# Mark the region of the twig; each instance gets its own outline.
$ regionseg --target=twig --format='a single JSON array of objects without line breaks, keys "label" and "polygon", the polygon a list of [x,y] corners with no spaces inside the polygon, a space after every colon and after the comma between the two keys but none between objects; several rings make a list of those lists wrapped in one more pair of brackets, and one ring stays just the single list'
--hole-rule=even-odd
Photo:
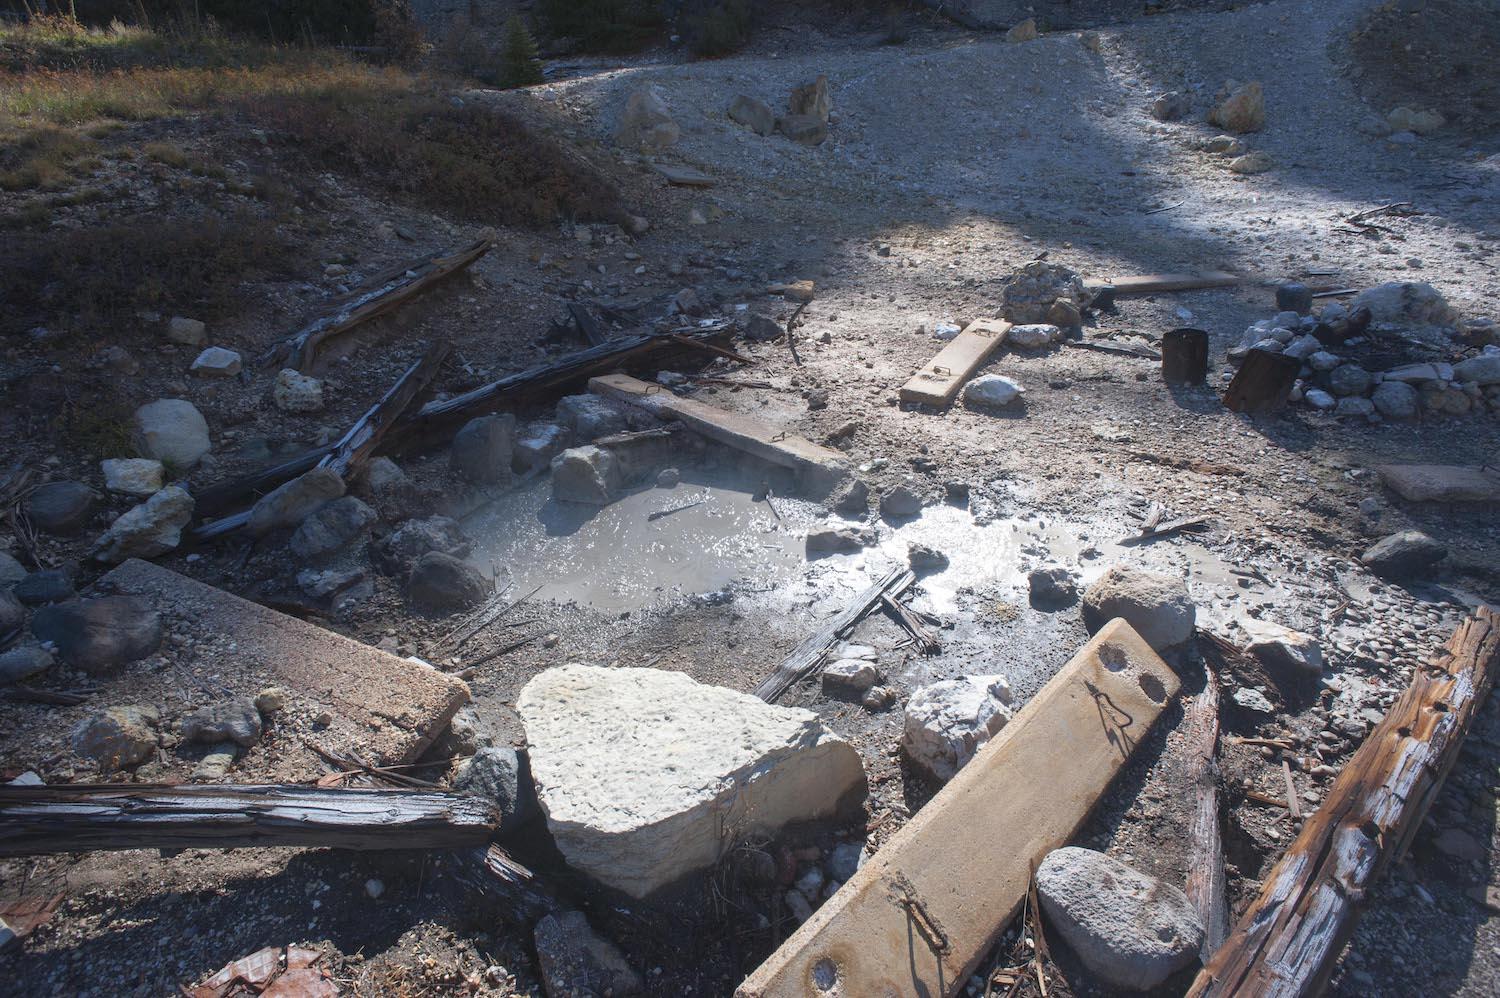
[{"label": "twig", "polygon": [[1184,199],[1174,204],[1147,210],[1143,214],[1150,215],[1173,210],[1184,205],[1187,199]]},{"label": "twig", "polygon": [[706,498],[705,500],[698,500],[674,507],[650,513],[647,518],[648,521],[654,521],[676,513],[688,509],[701,505],[707,502]]},{"label": "twig", "polygon": [[470,668],[490,662],[522,647],[536,640],[541,635],[533,634],[519,640],[506,645],[496,650],[486,654],[466,664],[466,668]]},{"label": "twig", "polygon": [[1283,758],[1282,763],[1282,770],[1286,787],[1289,813],[1293,820],[1300,820],[1302,816],[1298,802],[1295,786],[1288,761]]},{"label": "twig", "polygon": [[809,302],[803,301],[794,311],[786,323],[787,342],[794,364],[800,366],[801,362],[796,349],[794,334],[794,330],[802,312],[807,308]]}]

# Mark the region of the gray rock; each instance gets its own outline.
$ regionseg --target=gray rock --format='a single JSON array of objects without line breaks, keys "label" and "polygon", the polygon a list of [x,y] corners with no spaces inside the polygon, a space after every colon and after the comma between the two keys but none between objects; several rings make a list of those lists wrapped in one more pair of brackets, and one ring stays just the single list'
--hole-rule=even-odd
[{"label": "gray rock", "polygon": [[479,749],[459,766],[453,781],[453,788],[459,792],[481,796],[495,804],[500,814],[500,832],[505,833],[519,827],[532,817],[534,809],[534,794],[525,758],[509,747],[485,747]]},{"label": "gray rock", "polygon": [[813,82],[794,88],[790,94],[788,109],[791,114],[807,115],[825,123],[829,120],[831,112],[831,92],[826,75],[820,74]]},{"label": "gray rock", "polygon": [[451,612],[472,607],[483,601],[491,591],[490,582],[478,569],[468,563],[450,555],[435,551],[422,555],[413,565],[407,586],[407,593],[412,602],[422,608],[439,612]]},{"label": "gray rock", "polygon": [[778,340],[785,335],[785,328],[772,317],[759,313],[751,313],[745,319],[744,334],[747,339],[760,342],[768,342]]},{"label": "gray rock", "polygon": [[1342,418],[1358,418],[1367,419],[1376,412],[1375,404],[1369,399],[1361,396],[1349,396],[1338,399],[1334,412],[1335,416]]},{"label": "gray rock", "polygon": [[159,461],[180,470],[191,469],[211,448],[206,419],[192,403],[179,399],[161,399],[142,406],[134,412],[133,421],[136,447],[141,456]]},{"label": "gray rock", "polygon": [[72,748],[78,755],[95,760],[103,770],[109,771],[136,765],[152,757],[157,749],[159,716],[155,708],[140,706],[121,706],[108,708],[85,719],[75,726],[71,735]]},{"label": "gray rock", "polygon": [[272,393],[272,400],[277,409],[289,413],[310,413],[320,411],[324,406],[323,383],[318,379],[304,375],[292,369],[283,369],[278,374],[273,384]]},{"label": "gray rock", "polygon": [[828,664],[822,669],[821,678],[824,689],[835,694],[850,694],[861,695],[880,680],[879,668],[872,662],[864,659],[842,658]]},{"label": "gray rock", "polygon": [[869,512],[869,488],[863,480],[854,477],[833,499],[831,507],[834,511],[846,516],[863,517]]},{"label": "gray rock", "polygon": [[818,145],[825,141],[828,135],[828,125],[826,120],[820,120],[815,116],[803,114],[787,114],[776,120],[776,129],[785,137],[799,144],[810,146]]},{"label": "gray rock", "polygon": [[1113,618],[1123,618],[1154,650],[1161,651],[1187,642],[1193,636],[1196,614],[1195,605],[1182,578],[1152,572],[1117,563],[1085,590],[1083,598],[1083,618],[1091,635]]},{"label": "gray rock", "polygon": [[441,516],[405,521],[374,547],[376,563],[386,574],[401,577],[407,576],[418,559],[430,552],[437,552],[460,558],[466,556],[473,546],[456,520]]},{"label": "gray rock", "polygon": [[1471,382],[1484,386],[1500,383],[1500,353],[1485,353],[1465,360],[1453,366],[1453,379],[1462,382]]},{"label": "gray rock", "polygon": [[558,501],[573,502],[602,506],[612,502],[622,484],[622,473],[617,459],[611,451],[591,444],[566,450],[554,457],[551,465],[553,490],[553,498]]},{"label": "gray rock", "polygon": [[0,634],[7,634],[20,628],[25,620],[25,610],[21,602],[8,590],[0,591]]},{"label": "gray rock", "polygon": [[908,542],[908,562],[913,571],[918,572],[939,571],[948,567],[950,562],[948,556],[935,548],[918,542]]},{"label": "gray rock", "polygon": [[654,482],[656,488],[663,489],[674,489],[681,481],[681,474],[678,468],[672,467],[661,469]]},{"label": "gray rock", "polygon": [[727,113],[730,119],[749,128],[761,136],[768,136],[774,131],[776,121],[775,114],[771,107],[763,101],[746,95],[739,95],[732,102]]},{"label": "gray rock", "polygon": [[570,432],[575,442],[585,443],[624,432],[629,428],[628,416],[616,402],[594,395],[585,394],[564,397],[558,401],[555,412],[558,423]]},{"label": "gray rock", "polygon": [[180,733],[188,742],[209,743],[231,742],[247,748],[257,743],[262,736],[262,718],[253,701],[247,699],[221,702],[202,707],[183,719]]},{"label": "gray rock", "polygon": [[8,553],[0,552],[0,588],[12,586],[26,576],[27,571],[23,565]]},{"label": "gray rock", "polygon": [[880,500],[880,510],[882,515],[895,519],[911,517],[920,513],[925,504],[922,496],[906,484],[900,484],[884,493]]},{"label": "gray rock", "polygon": [[1366,290],[1357,295],[1349,306],[1351,313],[1360,308],[1369,309],[1373,320],[1378,323],[1427,326],[1446,326],[1454,323],[1456,315],[1439,292],[1429,284],[1413,282],[1389,282]]},{"label": "gray rock", "polygon": [[866,528],[834,527],[810,531],[807,536],[805,549],[808,557],[837,553],[851,553],[859,551],[875,542],[874,532]]},{"label": "gray rock", "polygon": [[1419,384],[1431,381],[1453,380],[1454,371],[1451,366],[1432,363],[1415,363],[1384,371],[1383,377],[1385,382],[1403,382],[1411,384]]},{"label": "gray rock", "polygon": [[1274,168],[1276,162],[1265,150],[1253,150],[1231,160],[1229,164],[1230,171],[1242,175],[1255,175],[1267,172]]},{"label": "gray rock", "polygon": [[1339,402],[1332,395],[1325,391],[1315,388],[1307,390],[1304,396],[1305,401],[1312,407],[1321,411],[1333,410]]},{"label": "gray rock", "polygon": [[1062,338],[1062,331],[1058,326],[1046,323],[1016,324],[1006,333],[1005,344],[1016,349],[1029,350],[1041,349],[1054,343]]},{"label": "gray rock", "polygon": [[964,400],[968,406],[986,408],[1001,408],[1009,406],[1020,400],[1025,392],[1025,388],[1021,384],[1006,376],[989,374],[978,377],[969,383],[964,390]]},{"label": "gray rock", "polygon": [[142,503],[118,517],[96,542],[92,554],[95,559],[109,563],[117,563],[130,558],[151,558],[175,549],[180,543],[182,529],[190,522],[194,509],[194,500],[183,488],[174,485],[163,488]]},{"label": "gray rock", "polygon": [[1254,713],[1270,715],[1275,713],[1275,707],[1260,689],[1250,687],[1236,689],[1231,696],[1232,701],[1241,708]]},{"label": "gray rock", "polygon": [[1063,566],[1052,566],[1033,570],[1028,577],[1030,599],[1033,605],[1045,607],[1060,607],[1070,605],[1077,600],[1077,587],[1073,573]]},{"label": "gray rock", "polygon": [[220,347],[210,347],[203,350],[190,366],[190,373],[203,377],[216,378],[229,378],[240,374],[243,365],[241,355],[235,351]]},{"label": "gray rock", "polygon": [[169,320],[166,331],[167,339],[177,344],[191,346],[200,346],[204,341],[206,334],[206,326],[202,321],[180,316],[174,316]]},{"label": "gray rock", "polygon": [[1164,122],[1177,121],[1191,113],[1191,101],[1185,94],[1175,91],[1170,91],[1159,96],[1152,102],[1151,113],[1154,118]]},{"label": "gray rock", "polygon": [[1318,350],[1306,358],[1307,365],[1317,372],[1327,372],[1339,367],[1343,360],[1337,355],[1325,350]]},{"label": "gray rock", "polygon": [[161,644],[163,632],[160,615],[144,602],[134,597],[109,596],[101,598],[71,601],[42,608],[32,616],[31,630],[38,640],[54,645],[60,657],[69,664],[90,673],[100,673],[153,654]]},{"label": "gray rock", "polygon": [[629,965],[615,946],[594,932],[581,912],[568,911],[545,916],[535,926],[534,937],[539,969],[548,998],[614,998],[637,994],[643,989],[642,979]]},{"label": "gray rock", "polygon": [[9,650],[0,655],[0,685],[21,682],[50,668],[54,660],[51,653],[39,645],[24,645]]},{"label": "gray rock", "polygon": [[508,481],[511,475],[515,418],[511,413],[481,416],[466,423],[453,438],[449,458],[449,468],[451,472],[468,481],[478,484],[496,484]]},{"label": "gray rock", "polygon": [[913,765],[942,781],[952,778],[997,731],[1011,719],[1011,692],[1005,677],[998,675],[984,675],[941,681],[918,689],[906,704],[901,747]]},{"label": "gray rock", "polygon": [[566,428],[556,423],[531,423],[515,440],[512,453],[512,467],[515,472],[524,473],[548,467],[555,456],[566,448],[569,434]]},{"label": "gray rock", "polygon": [[206,753],[194,768],[190,778],[196,781],[211,783],[221,783],[225,781],[230,770],[238,757],[239,747],[231,743],[220,743],[218,747]]},{"label": "gray rock", "polygon": [[289,546],[294,556],[303,563],[317,562],[331,557],[365,536],[378,519],[378,514],[371,507],[354,497],[346,495],[325,504],[306,517],[290,537]]},{"label": "gray rock", "polygon": [[1320,643],[1312,636],[1271,622],[1246,617],[1238,621],[1250,640],[1245,650],[1261,661],[1273,676],[1288,678],[1316,678],[1322,674],[1324,659]]},{"label": "gray rock", "polygon": [[65,569],[45,569],[32,572],[15,585],[11,593],[24,605],[37,606],[60,602],[71,598],[75,593],[73,577],[71,572]]},{"label": "gray rock", "polygon": [[114,493],[142,497],[149,497],[161,489],[164,483],[164,467],[160,461],[146,458],[103,459],[100,466],[107,490]]},{"label": "gray rock", "polygon": [[345,495],[345,483],[338,473],[326,467],[315,467],[297,478],[285,483],[259,499],[252,508],[246,530],[251,536],[259,537],[278,529],[297,527],[310,515],[325,504]]},{"label": "gray rock", "polygon": [[615,134],[615,140],[624,147],[641,152],[657,152],[676,144],[681,135],[680,128],[673,119],[658,89],[653,86],[643,86],[630,94]]},{"label": "gray rock", "polygon": [[1393,380],[1387,380],[1377,385],[1370,399],[1375,409],[1385,418],[1399,420],[1407,420],[1415,417],[1419,406],[1419,396],[1417,390],[1409,384]]},{"label": "gray rock", "polygon": [[865,863],[867,857],[863,844],[858,842],[846,842],[836,846],[831,850],[826,864],[829,877],[833,880],[842,883],[851,879]]},{"label": "gray rock", "polygon": [[68,481],[58,481],[44,484],[36,488],[25,500],[24,507],[27,517],[37,529],[53,535],[68,536],[81,532],[87,525],[96,507],[97,495],[84,483]]},{"label": "gray rock", "polygon": [[1360,560],[1374,574],[1387,578],[1402,578],[1419,574],[1447,557],[1447,550],[1443,545],[1428,535],[1418,530],[1407,530],[1391,534],[1370,547],[1362,554]]},{"label": "gray rock", "polygon": [[1041,905],[1049,921],[1090,971],[1112,986],[1137,991],[1150,990],[1196,961],[1205,930],[1183,891],[1099,852],[1071,846],[1049,852],[1036,871],[1036,884]]},{"label": "gray rock", "polygon": [[1282,353],[1300,360],[1306,360],[1322,350],[1321,343],[1315,336],[1304,334],[1294,338],[1284,347]]},{"label": "gray rock", "polygon": [[1335,396],[1361,396],[1367,393],[1372,383],[1371,374],[1357,364],[1343,364],[1329,373],[1329,388]]}]

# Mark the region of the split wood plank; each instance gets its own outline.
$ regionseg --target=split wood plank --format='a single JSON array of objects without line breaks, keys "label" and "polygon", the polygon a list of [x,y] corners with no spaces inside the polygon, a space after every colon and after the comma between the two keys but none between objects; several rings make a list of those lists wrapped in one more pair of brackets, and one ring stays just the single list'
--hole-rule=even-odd
[{"label": "split wood plank", "polygon": [[609,334],[602,324],[585,305],[575,302],[570,302],[567,306],[569,312],[584,339],[592,346],[601,345],[609,339]]},{"label": "split wood plank", "polygon": [[782,662],[776,671],[756,688],[755,695],[772,704],[791,686],[811,673],[835,642],[846,637],[860,621],[886,598],[894,599],[915,583],[915,575],[909,570],[897,568],[892,570],[849,603],[843,610],[801,642]]},{"label": "split wood plank", "polygon": [[1354,928],[1363,903],[1384,871],[1406,853],[1459,754],[1466,733],[1494,683],[1500,664],[1500,612],[1481,606],[1464,621],[1441,650],[1417,672],[1409,686],[1339,774],[1321,807],[1307,820],[1228,939],[1199,974],[1190,991],[1191,996],[1257,995],[1306,996],[1321,994]]},{"label": "split wood plank", "polygon": [[1112,287],[1116,295],[1140,295],[1156,293],[1218,288],[1239,285],[1245,280],[1242,276],[1223,271],[1212,270],[1196,273],[1164,273],[1124,277],[1105,281],[1085,281],[1085,289],[1092,291],[1105,287]]},{"label": "split wood plank", "polygon": [[1194,809],[1189,828],[1190,857],[1185,891],[1205,929],[1199,956],[1206,962],[1228,935],[1227,888],[1220,823],[1218,748],[1220,689],[1216,670],[1205,666],[1205,687],[1195,699],[1187,717],[1187,748],[1190,754],[1188,779],[1195,791]]},{"label": "split wood plank", "polygon": [[137,597],[162,615],[174,634],[205,648],[232,646],[233,651],[214,663],[215,679],[233,695],[251,698],[266,685],[283,685],[296,700],[325,707],[333,718],[319,738],[333,751],[360,756],[388,766],[413,762],[469,699],[468,686],[458,678],[269,609],[148,562],[131,559],[100,579],[99,590]]},{"label": "split wood plank", "polygon": [[1225,392],[1224,405],[1232,411],[1245,413],[1277,411],[1286,405],[1302,364],[1296,358],[1258,348],[1248,352]]},{"label": "split wood plank", "polygon": [[589,379],[589,388],[593,393],[635,405],[667,420],[678,420],[699,434],[773,464],[794,469],[805,488],[814,491],[829,491],[848,474],[845,456],[840,452],[775,427],[755,417],[720,409],[690,398],[683,398],[655,384],[647,383],[626,375],[616,374]]},{"label": "split wood plank", "polygon": [[482,846],[494,836],[499,818],[493,804],[481,797],[446,792],[316,788],[297,785],[168,786],[119,784],[78,784],[54,786],[0,786],[0,857],[76,852],[156,848],[320,847],[362,850],[402,848],[431,849]]},{"label": "split wood plank", "polygon": [[433,254],[393,270],[374,279],[368,289],[357,294],[332,311],[314,320],[290,337],[270,349],[258,359],[261,366],[290,362],[303,372],[310,368],[321,343],[362,323],[391,311],[468,267],[488,252],[493,245],[492,240],[480,240],[470,245],[447,254]]},{"label": "split wood plank", "polygon": [[448,856],[445,866],[469,891],[472,898],[487,906],[496,907],[507,922],[529,928],[542,918],[562,908],[563,904],[552,888],[528,868],[515,860],[500,845],[492,844],[485,848],[455,851]]},{"label": "split wood plank", "polygon": [[835,978],[840,995],[952,995],[960,991],[1022,905],[1036,865],[1050,851],[1068,842],[1180,689],[1176,675],[1123,620],[1111,621],[902,829],[738,988],[738,998],[818,998],[831,992],[814,982]]},{"label": "split wood plank", "polygon": [[924,367],[913,375],[899,392],[901,400],[941,407],[948,405],[973,375],[1003,343],[1012,324],[998,319],[980,319],[970,324],[952,340]]}]

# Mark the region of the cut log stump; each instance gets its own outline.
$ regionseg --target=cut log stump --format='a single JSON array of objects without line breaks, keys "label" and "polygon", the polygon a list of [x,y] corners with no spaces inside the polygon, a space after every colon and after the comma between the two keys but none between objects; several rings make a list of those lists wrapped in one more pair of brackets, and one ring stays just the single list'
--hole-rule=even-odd
[{"label": "cut log stump", "polygon": [[1201,384],[1205,381],[1208,368],[1209,334],[1204,330],[1192,328],[1176,328],[1164,333],[1162,340],[1162,374],[1165,382],[1177,384]]},{"label": "cut log stump", "polygon": [[1224,398],[1224,405],[1232,411],[1248,413],[1277,411],[1285,406],[1301,367],[1301,362],[1294,358],[1264,350],[1252,349],[1246,356],[1240,368],[1229,385]]}]

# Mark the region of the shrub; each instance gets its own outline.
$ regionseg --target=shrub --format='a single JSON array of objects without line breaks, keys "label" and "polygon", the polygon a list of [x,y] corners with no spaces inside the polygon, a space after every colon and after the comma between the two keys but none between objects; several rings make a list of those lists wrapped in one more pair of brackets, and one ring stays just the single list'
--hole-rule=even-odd
[{"label": "shrub", "polygon": [[543,83],[543,71],[536,43],[520,16],[514,14],[507,24],[506,35],[501,54],[501,66],[495,82],[499,87],[507,89]]},{"label": "shrub", "polygon": [[539,12],[546,30],[554,37],[570,37],[578,39],[585,48],[610,52],[621,52],[639,48],[660,32],[665,22],[660,0],[540,0]]},{"label": "shrub", "polygon": [[714,0],[714,2],[701,3],[683,16],[684,33],[691,51],[698,56],[711,57],[729,54],[744,46],[749,39],[753,20],[749,0]]}]

